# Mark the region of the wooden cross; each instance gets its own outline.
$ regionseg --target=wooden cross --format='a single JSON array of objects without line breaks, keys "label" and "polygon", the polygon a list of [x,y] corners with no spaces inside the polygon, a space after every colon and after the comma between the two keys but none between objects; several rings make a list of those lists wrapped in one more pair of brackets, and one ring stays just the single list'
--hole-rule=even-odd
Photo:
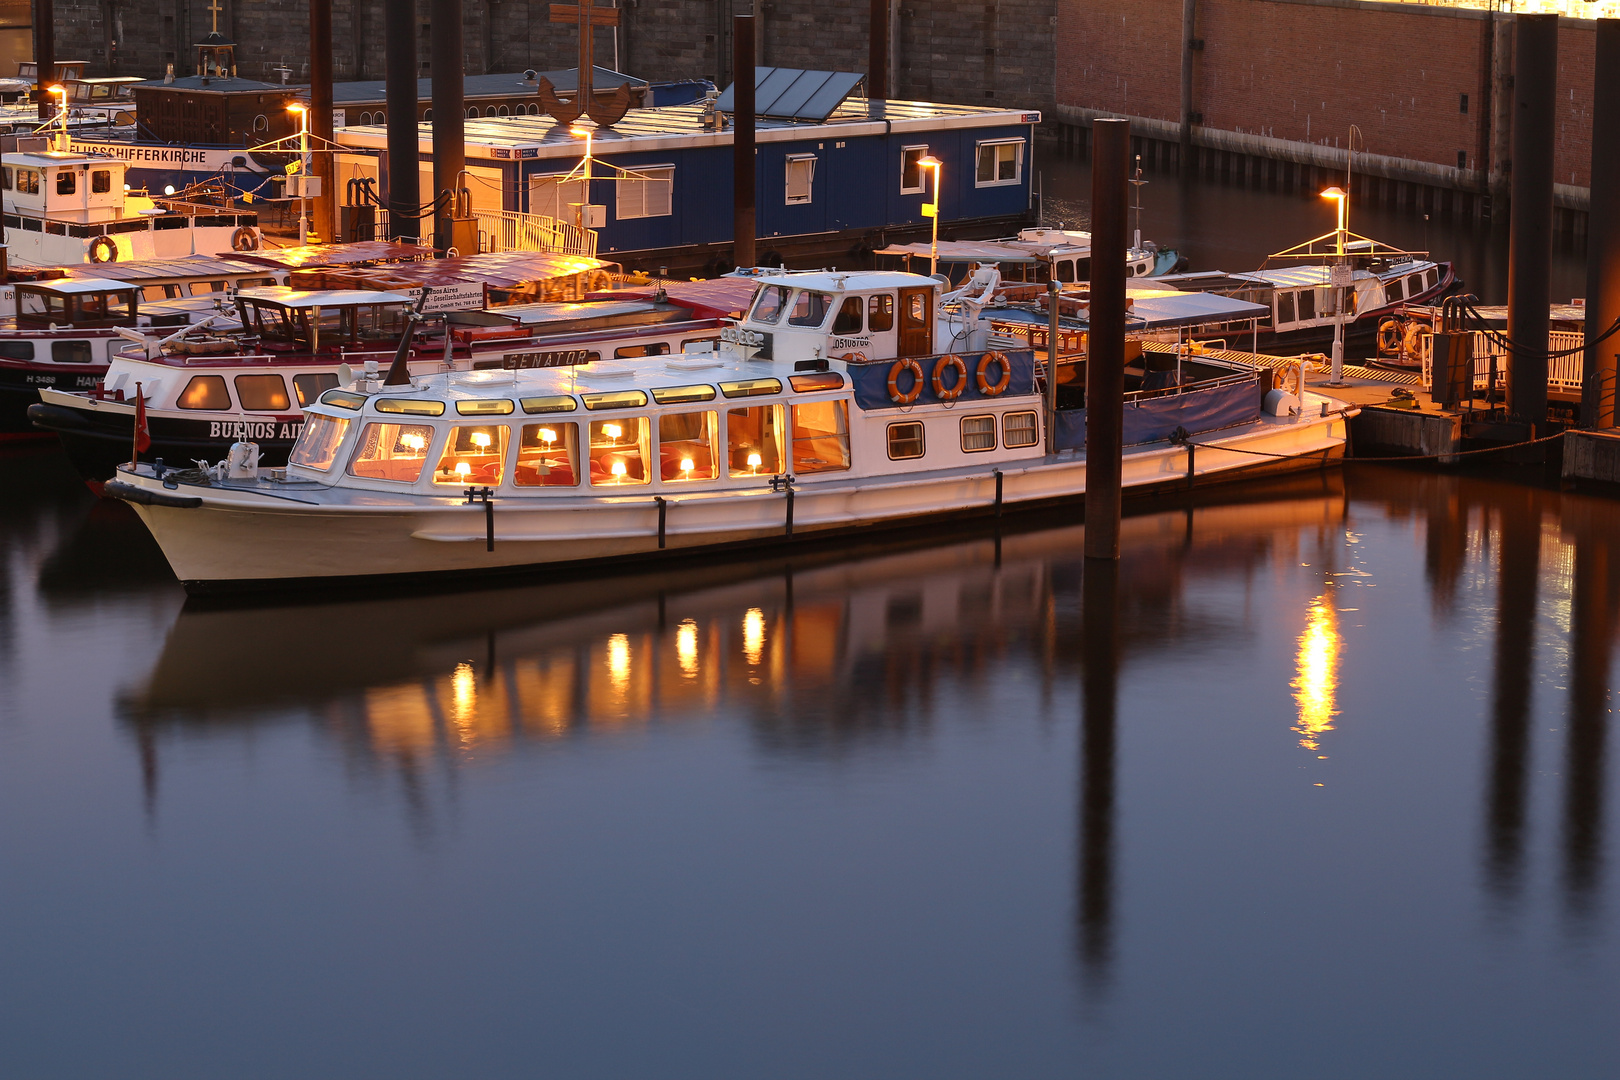
[{"label": "wooden cross", "polygon": [[550,21],[556,23],[577,23],[579,30],[579,62],[576,94],[570,103],[558,99],[549,80],[542,78],[539,95],[549,114],[562,123],[570,123],[584,113],[600,126],[609,126],[621,119],[630,106],[628,87],[619,88],[613,101],[599,104],[595,99],[593,83],[594,64],[593,31],[594,27],[616,27],[620,25],[620,12],[617,8],[595,6],[595,0],[579,0],[574,4],[550,4]]},{"label": "wooden cross", "polygon": [[212,2],[205,10],[212,12],[212,30],[216,35],[218,32],[218,16],[223,10],[218,1],[219,0],[212,0]]}]

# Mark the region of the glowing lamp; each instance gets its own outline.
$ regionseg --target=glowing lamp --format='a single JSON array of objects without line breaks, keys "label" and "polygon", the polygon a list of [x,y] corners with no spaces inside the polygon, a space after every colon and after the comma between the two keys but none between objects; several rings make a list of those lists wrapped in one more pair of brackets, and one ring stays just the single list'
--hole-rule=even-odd
[{"label": "glowing lamp", "polygon": [[622,478],[626,476],[627,470],[623,461],[616,460],[612,463],[610,471],[612,475],[617,478]]},{"label": "glowing lamp", "polygon": [[174,195],[176,190],[173,185],[166,185],[164,191],[165,195]]},{"label": "glowing lamp", "polygon": [[491,442],[490,436],[482,432],[475,432],[470,437],[471,443],[482,450],[488,448]]},{"label": "glowing lamp", "polygon": [[747,464],[752,468],[759,468],[762,464],[762,456],[757,452],[750,452],[747,457]]},{"label": "glowing lamp", "polygon": [[609,438],[617,440],[622,436],[623,432],[622,427],[616,424],[604,424],[603,431]]},{"label": "glowing lamp", "polygon": [[1328,188],[1320,193],[1321,197],[1328,199],[1339,200],[1346,198],[1347,194],[1344,190],[1336,186]]},{"label": "glowing lamp", "polygon": [[690,458],[683,458],[680,462],[680,469],[682,473],[687,474],[688,480],[691,474],[694,470],[695,466],[694,461]]},{"label": "glowing lamp", "polygon": [[464,479],[470,475],[470,465],[466,462],[458,462],[455,467],[455,471],[458,476]]},{"label": "glowing lamp", "polygon": [[555,441],[557,437],[556,433],[553,429],[547,428],[541,428],[539,433],[542,441],[549,445]]},{"label": "glowing lamp", "polygon": [[301,103],[295,102],[287,106],[287,111],[296,114],[303,114],[307,112],[307,106]]},{"label": "glowing lamp", "polygon": [[425,440],[422,436],[414,434],[403,435],[400,441],[403,445],[412,450],[419,451],[425,449]]}]

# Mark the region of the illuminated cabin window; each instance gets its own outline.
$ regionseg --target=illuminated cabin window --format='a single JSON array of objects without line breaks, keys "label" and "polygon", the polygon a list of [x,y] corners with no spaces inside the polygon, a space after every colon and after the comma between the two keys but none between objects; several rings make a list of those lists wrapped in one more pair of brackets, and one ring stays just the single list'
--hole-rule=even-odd
[{"label": "illuminated cabin window", "polygon": [[851,466],[847,401],[827,400],[792,406],[792,472],[803,473],[846,470]]},{"label": "illuminated cabin window", "polygon": [[504,425],[453,427],[434,473],[435,484],[462,485],[497,485],[501,482],[502,469],[510,428]]},{"label": "illuminated cabin window", "polygon": [[677,387],[655,388],[651,391],[655,401],[660,404],[670,404],[713,400],[716,396],[715,387],[705,384]]},{"label": "illuminated cabin window", "polygon": [[376,411],[383,413],[441,417],[445,411],[445,402],[434,400],[412,399],[380,398],[375,401]]},{"label": "illuminated cabin window", "polygon": [[666,355],[670,353],[670,344],[666,342],[653,342],[645,344],[616,348],[614,352],[614,358],[631,358],[658,355]]},{"label": "illuminated cabin window", "polygon": [[868,330],[874,332],[892,331],[894,319],[894,294],[879,294],[869,297],[867,322]]},{"label": "illuminated cabin window", "polygon": [[259,412],[286,412],[290,407],[290,400],[283,377],[278,374],[236,375],[234,382],[238,398],[244,410]]},{"label": "illuminated cabin window", "polygon": [[336,373],[306,373],[293,376],[293,383],[299,406],[304,407],[316,400],[324,392],[339,385]]},{"label": "illuminated cabin window", "polygon": [[199,375],[193,377],[179,396],[177,403],[180,408],[191,410],[226,410],[232,406],[224,377],[217,375]]},{"label": "illuminated cabin window", "polygon": [[327,471],[334,461],[343,437],[351,423],[350,419],[329,417],[318,414],[310,414],[307,418],[296,443],[289,457],[290,464],[299,465],[321,471]]},{"label": "illuminated cabin window", "polygon": [[649,482],[645,463],[650,426],[645,417],[628,417],[611,420],[592,421],[589,426],[590,482],[593,486],[645,485]]},{"label": "illuminated cabin window", "polygon": [[1003,445],[1008,448],[1015,448],[1033,446],[1038,440],[1038,430],[1036,414],[1032,411],[1005,414],[1003,418]]},{"label": "illuminated cabin window", "polygon": [[787,298],[790,290],[783,286],[772,285],[762,288],[756,299],[749,317],[750,320],[762,324],[773,325],[778,322],[785,308]]},{"label": "illuminated cabin window", "polygon": [[365,425],[360,438],[358,448],[348,468],[349,474],[358,477],[406,483],[413,483],[419,479],[434,432],[430,426],[372,422]]},{"label": "illuminated cabin window", "polygon": [[781,432],[780,409],[776,406],[728,409],[726,422],[727,428],[728,470],[732,477],[771,476],[781,472]]},{"label": "illuminated cabin window", "polygon": [[511,414],[514,409],[513,402],[508,399],[465,399],[456,401],[456,412],[461,415],[502,415]]},{"label": "illuminated cabin window", "polygon": [[714,448],[718,440],[718,412],[705,410],[659,416],[660,477],[667,482],[678,482],[716,479],[717,469]]},{"label": "illuminated cabin window", "polygon": [[887,429],[888,455],[894,460],[921,458],[925,453],[924,426],[919,422],[890,423]]},{"label": "illuminated cabin window", "polygon": [[841,389],[844,384],[843,376],[836,372],[824,372],[814,374],[790,376],[790,381],[794,390],[802,393]]},{"label": "illuminated cabin window", "polygon": [[961,421],[961,444],[963,452],[980,452],[996,449],[996,424],[994,415],[964,417]]},{"label": "illuminated cabin window", "polygon": [[524,424],[520,430],[520,444],[513,479],[515,486],[575,486],[579,483],[578,464],[578,424],[573,422]]},{"label": "illuminated cabin window", "polygon": [[720,389],[725,398],[740,398],[776,394],[782,392],[782,382],[774,377],[765,379],[744,380],[720,383]]},{"label": "illuminated cabin window", "polygon": [[365,405],[366,397],[360,394],[338,390],[329,390],[320,396],[320,403],[350,410],[359,410]]},{"label": "illuminated cabin window", "polygon": [[580,395],[587,409],[594,411],[627,408],[637,408],[647,404],[647,394],[640,390],[614,392],[590,393]]},{"label": "illuminated cabin window", "polygon": [[533,414],[539,414],[576,411],[578,407],[577,401],[572,396],[551,396],[519,399],[524,413]]}]

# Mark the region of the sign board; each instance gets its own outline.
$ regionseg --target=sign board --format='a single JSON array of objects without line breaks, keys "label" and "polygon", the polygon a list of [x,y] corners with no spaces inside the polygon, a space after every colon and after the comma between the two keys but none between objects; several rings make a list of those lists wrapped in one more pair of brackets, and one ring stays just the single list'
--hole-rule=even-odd
[{"label": "sign board", "polygon": [[1338,264],[1329,267],[1329,285],[1337,287],[1348,287],[1354,283],[1354,272],[1352,267],[1346,264]]},{"label": "sign board", "polygon": [[220,149],[88,140],[75,137],[72,145],[77,152],[101,154],[122,160],[137,168],[178,169],[199,172],[239,171],[266,173],[271,171],[255,159],[253,154],[242,148]]},{"label": "sign board", "polygon": [[[483,283],[473,282],[442,286],[431,286],[427,300],[422,309],[424,316],[456,311],[480,310],[486,305]],[[414,301],[420,299],[423,289],[419,288],[403,291]]]},{"label": "sign board", "polygon": [[509,370],[562,367],[588,364],[600,358],[598,353],[582,349],[573,350],[539,351],[504,354],[500,367]]}]

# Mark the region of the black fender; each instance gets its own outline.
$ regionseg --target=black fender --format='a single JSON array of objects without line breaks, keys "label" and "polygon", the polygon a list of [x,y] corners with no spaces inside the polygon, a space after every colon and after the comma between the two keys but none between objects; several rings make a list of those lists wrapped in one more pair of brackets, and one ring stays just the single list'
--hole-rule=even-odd
[{"label": "black fender", "polygon": [[179,496],[155,492],[117,480],[105,482],[103,489],[103,496],[144,505],[189,509],[201,508],[203,501],[200,497]]}]

